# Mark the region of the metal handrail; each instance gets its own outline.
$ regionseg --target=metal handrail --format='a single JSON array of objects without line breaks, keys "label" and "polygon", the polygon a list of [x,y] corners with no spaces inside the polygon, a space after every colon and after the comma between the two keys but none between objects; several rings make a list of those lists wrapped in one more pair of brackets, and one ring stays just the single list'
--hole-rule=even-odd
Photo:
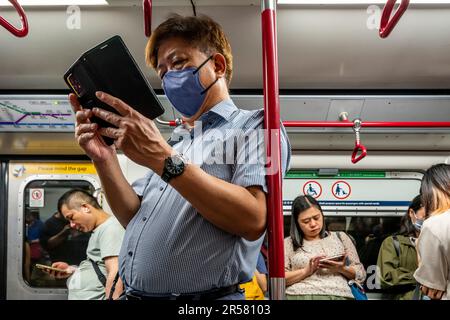
[{"label": "metal handrail", "polygon": [[[414,128],[435,128],[450,127],[450,122],[363,122],[359,119],[356,119],[353,123],[347,120],[343,121],[328,121],[324,122],[320,121],[286,121],[282,123],[286,127],[297,128],[304,127],[341,128],[353,128],[356,136],[355,143],[351,158],[352,163],[356,164],[367,155],[367,148],[361,144],[360,137],[360,129],[364,127],[369,128],[405,127]],[[359,156],[356,155],[360,152]]]},{"label": "metal handrail", "polygon": [[13,5],[20,17],[22,23],[22,27],[23,28],[19,29],[15,27],[7,21],[7,20],[0,16],[0,25],[2,26],[10,32],[17,37],[24,37],[28,34],[29,30],[28,21],[25,13],[23,9],[19,3],[15,0],[9,0],[9,2]]},{"label": "metal handrail", "polygon": [[[362,122],[360,127],[373,128],[396,128],[439,128],[450,127],[450,122]],[[282,124],[287,128],[303,128],[311,127],[334,128],[352,128],[354,124],[348,120],[348,122],[342,121],[283,121]],[[164,121],[157,119],[158,124],[174,127],[182,124],[182,121],[179,119],[168,121]]]},{"label": "metal handrail", "polygon": [[[446,127],[450,127],[450,122],[363,122],[360,127],[373,128],[399,127],[420,128],[431,128]],[[299,127],[314,127],[343,128],[347,127],[349,128],[353,127],[353,122],[335,121],[284,121],[283,124],[286,127]]]},{"label": "metal handrail", "polygon": [[182,119],[178,118],[174,119],[176,120],[166,121],[162,120],[158,118],[155,118],[155,121],[159,124],[165,126],[175,127],[180,125],[184,123]]}]

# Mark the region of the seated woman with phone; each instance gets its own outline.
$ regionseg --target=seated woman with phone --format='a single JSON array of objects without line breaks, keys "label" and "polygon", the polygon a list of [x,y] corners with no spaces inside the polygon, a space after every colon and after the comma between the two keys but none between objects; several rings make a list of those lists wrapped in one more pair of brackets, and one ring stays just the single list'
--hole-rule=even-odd
[{"label": "seated woman with phone", "polygon": [[285,241],[286,296],[288,300],[337,300],[354,299],[353,295],[348,283],[349,280],[354,280],[359,283],[363,283],[367,275],[360,261],[355,247],[349,237],[344,232],[330,232],[326,231],[322,209],[317,201],[312,196],[299,196],[293,201],[292,208],[290,235]]}]

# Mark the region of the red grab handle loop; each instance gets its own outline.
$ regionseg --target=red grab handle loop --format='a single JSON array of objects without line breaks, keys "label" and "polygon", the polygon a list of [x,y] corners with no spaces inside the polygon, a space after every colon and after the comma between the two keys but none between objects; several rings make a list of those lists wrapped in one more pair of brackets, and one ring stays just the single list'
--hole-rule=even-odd
[{"label": "red grab handle loop", "polygon": [[144,24],[145,36],[150,38],[151,34],[152,14],[152,0],[143,0],[144,20]]},{"label": "red grab handle loop", "polygon": [[[360,130],[362,126],[362,121],[359,119],[355,119],[353,122],[353,129],[355,133],[356,137],[355,143],[355,147],[352,154],[351,160],[353,164],[355,164],[361,160],[367,155],[367,151],[366,147],[361,144],[360,139]],[[358,152],[361,152],[359,156],[357,156]]]},{"label": "red grab handle loop", "polygon": [[409,6],[409,0],[402,0],[400,5],[391,20],[391,15],[397,0],[388,0],[383,10],[381,19],[380,24],[379,34],[382,39],[388,37],[392,30],[393,30],[403,14]]},{"label": "red grab handle loop", "polygon": [[0,16],[0,25],[2,26],[9,31],[14,35],[17,37],[24,37],[28,34],[29,30],[27,18],[25,13],[23,9],[17,1],[18,0],[9,0],[9,1],[15,8],[20,17],[22,24],[22,29],[18,29],[8,22],[7,20]]},{"label": "red grab handle loop", "polygon": [[[355,144],[355,147],[352,154],[351,160],[353,164],[355,164],[364,158],[367,154],[367,150],[365,146],[359,144]],[[358,157],[357,155],[360,150],[361,153]]]}]

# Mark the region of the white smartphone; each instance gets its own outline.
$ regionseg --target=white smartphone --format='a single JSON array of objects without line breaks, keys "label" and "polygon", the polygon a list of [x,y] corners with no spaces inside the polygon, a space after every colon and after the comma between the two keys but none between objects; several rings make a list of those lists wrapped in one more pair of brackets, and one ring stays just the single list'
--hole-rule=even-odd
[{"label": "white smartphone", "polygon": [[55,268],[47,265],[37,264],[36,263],[36,268],[43,270],[53,271],[65,273],[71,273],[65,269]]},{"label": "white smartphone", "polygon": [[322,259],[319,260],[320,262],[325,261],[342,261],[344,259],[345,255],[345,254],[340,253],[342,254],[338,254],[333,256],[326,257]]}]

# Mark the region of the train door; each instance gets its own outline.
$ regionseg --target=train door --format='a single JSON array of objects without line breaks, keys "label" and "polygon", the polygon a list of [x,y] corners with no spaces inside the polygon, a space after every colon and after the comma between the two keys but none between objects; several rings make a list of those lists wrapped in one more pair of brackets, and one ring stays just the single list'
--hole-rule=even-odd
[{"label": "train door", "polygon": [[65,162],[56,163],[44,162],[10,162],[7,177],[8,181],[7,252],[7,268],[6,299],[67,299],[67,293],[65,280],[56,280],[36,268],[36,264],[50,264],[57,261],[64,261],[74,265],[85,259],[85,253],[90,234],[84,234],[67,227],[66,221],[56,214],[58,198],[65,192],[74,188],[78,188],[91,192],[100,191],[100,184],[93,165],[88,162],[69,163]]},{"label": "train door", "polygon": [[6,299],[6,255],[7,243],[6,232],[7,210],[7,201],[6,203],[7,196],[6,192],[7,174],[7,164],[0,161],[0,300]]},{"label": "train door", "polygon": [[385,238],[399,231],[401,217],[405,214],[412,199],[419,194],[422,172],[365,171],[311,170],[313,171],[291,171],[286,175],[283,186],[284,225],[285,237],[289,236],[291,221],[291,209],[292,201],[299,195],[309,195],[317,199],[323,210],[325,218],[325,223],[328,231],[335,231],[346,232],[353,241],[357,250],[359,257],[367,272],[366,285],[369,298],[374,299],[384,299],[389,298],[389,294],[382,289],[376,274],[378,253],[382,242]]}]

